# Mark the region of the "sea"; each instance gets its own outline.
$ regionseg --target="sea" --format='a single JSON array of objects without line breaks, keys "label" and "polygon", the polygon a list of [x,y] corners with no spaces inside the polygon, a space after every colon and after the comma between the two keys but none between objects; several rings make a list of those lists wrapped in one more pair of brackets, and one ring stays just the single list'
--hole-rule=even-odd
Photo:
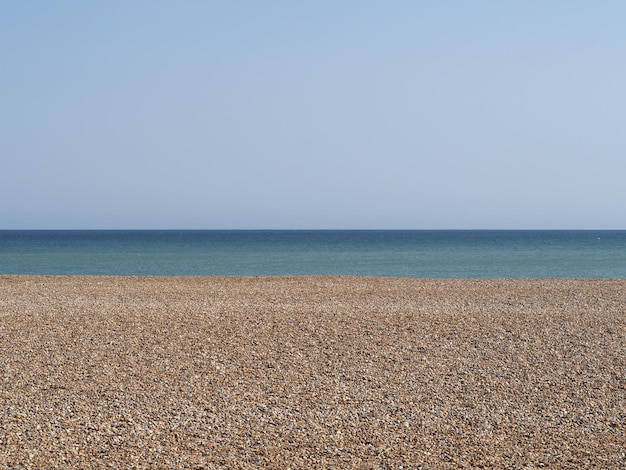
[{"label": "sea", "polygon": [[626,230],[0,230],[0,274],[188,276],[345,275],[427,278],[626,278]]}]

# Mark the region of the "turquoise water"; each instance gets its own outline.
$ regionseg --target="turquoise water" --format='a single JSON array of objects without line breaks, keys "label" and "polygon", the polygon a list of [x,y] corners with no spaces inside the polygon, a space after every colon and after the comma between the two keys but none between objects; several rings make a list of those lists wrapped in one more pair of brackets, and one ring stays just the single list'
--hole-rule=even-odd
[{"label": "turquoise water", "polygon": [[626,231],[464,231],[427,230],[337,231],[316,230],[272,231],[10,231],[0,231],[0,274],[178,275],[284,275],[327,274],[455,278],[550,277],[593,277],[626,278]]}]

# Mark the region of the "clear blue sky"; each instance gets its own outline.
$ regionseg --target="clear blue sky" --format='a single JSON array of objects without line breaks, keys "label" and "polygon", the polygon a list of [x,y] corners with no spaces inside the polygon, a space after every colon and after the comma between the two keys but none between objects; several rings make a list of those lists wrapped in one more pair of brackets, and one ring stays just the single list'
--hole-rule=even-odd
[{"label": "clear blue sky", "polygon": [[231,1],[28,1],[0,1],[0,229],[48,228],[626,228],[626,2],[620,1]]}]

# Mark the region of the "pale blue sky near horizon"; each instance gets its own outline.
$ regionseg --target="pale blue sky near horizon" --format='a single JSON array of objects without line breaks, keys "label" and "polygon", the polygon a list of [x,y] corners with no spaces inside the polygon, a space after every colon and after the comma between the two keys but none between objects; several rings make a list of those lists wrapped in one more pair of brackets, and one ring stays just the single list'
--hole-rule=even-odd
[{"label": "pale blue sky near horizon", "polygon": [[626,229],[626,2],[618,1],[389,1],[227,1],[34,1],[0,1],[0,229],[244,229],[248,228],[431,229]]}]

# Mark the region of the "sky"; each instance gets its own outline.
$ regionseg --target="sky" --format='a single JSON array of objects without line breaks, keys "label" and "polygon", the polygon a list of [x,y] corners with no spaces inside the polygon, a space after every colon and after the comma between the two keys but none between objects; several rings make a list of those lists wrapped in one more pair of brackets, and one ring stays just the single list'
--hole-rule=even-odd
[{"label": "sky", "polygon": [[366,1],[207,1],[111,0],[104,2],[30,0],[0,2],[0,229],[626,229],[626,2],[617,1]]}]

